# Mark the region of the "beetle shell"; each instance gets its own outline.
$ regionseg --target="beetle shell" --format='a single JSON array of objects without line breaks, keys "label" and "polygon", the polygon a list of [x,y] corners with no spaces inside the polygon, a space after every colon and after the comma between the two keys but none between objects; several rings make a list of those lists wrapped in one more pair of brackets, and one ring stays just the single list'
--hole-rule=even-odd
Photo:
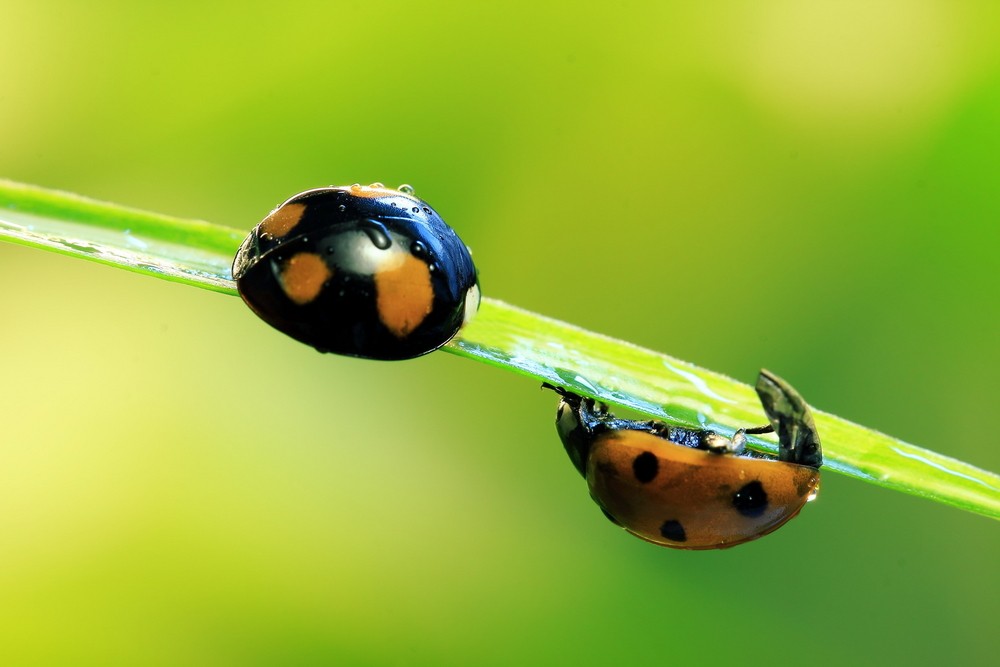
[{"label": "beetle shell", "polygon": [[479,294],[476,270],[466,245],[429,205],[407,192],[376,186],[329,187],[310,190],[290,198],[261,221],[244,241],[233,263],[233,275],[242,298],[256,314],[280,331],[323,352],[386,360],[404,359],[423,355],[447,343],[478,308]]},{"label": "beetle shell", "polygon": [[[817,496],[823,459],[819,436],[808,405],[792,386],[769,371],[761,369],[755,389],[770,423],[766,426],[740,430],[731,439],[711,430],[676,427],[655,420],[639,421],[615,417],[604,404],[546,384],[562,396],[556,414],[556,428],[566,452],[577,471],[586,479],[591,495],[609,519],[640,538],[661,545],[683,549],[727,548],[771,533],[799,513],[802,507]],[[745,434],[777,433],[779,443],[777,458],[746,451]]]},{"label": "beetle shell", "polygon": [[770,533],[795,516],[818,492],[820,475],[818,470],[807,466],[766,459],[715,453],[676,444],[659,436],[636,430],[617,430],[597,435],[591,445],[586,468],[586,477],[592,496],[605,512],[629,532],[650,542],[681,549],[707,549],[734,546]]}]

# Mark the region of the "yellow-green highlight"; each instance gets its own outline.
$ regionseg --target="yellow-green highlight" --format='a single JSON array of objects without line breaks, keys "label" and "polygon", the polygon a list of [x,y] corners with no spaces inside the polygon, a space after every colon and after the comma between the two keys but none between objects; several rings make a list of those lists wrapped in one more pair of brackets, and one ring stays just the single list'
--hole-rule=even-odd
[{"label": "yellow-green highlight", "polygon": [[[312,187],[355,183],[412,184],[473,249],[484,295],[751,382],[762,365],[790,381],[813,406],[985,470],[998,471],[1000,281],[996,280],[1000,174],[1000,5],[974,2],[832,1],[557,3],[233,3],[177,2],[155,8],[116,0],[98,3],[0,1],[0,177],[246,231],[290,195]],[[831,472],[801,516],[767,538],[730,550],[691,554],[656,548],[623,534],[600,514],[553,432],[555,398],[533,379],[439,353],[397,365],[322,356],[261,324],[238,299],[0,242],[0,665],[341,665],[844,664],[993,665],[998,654],[1000,524],[988,518]]]}]

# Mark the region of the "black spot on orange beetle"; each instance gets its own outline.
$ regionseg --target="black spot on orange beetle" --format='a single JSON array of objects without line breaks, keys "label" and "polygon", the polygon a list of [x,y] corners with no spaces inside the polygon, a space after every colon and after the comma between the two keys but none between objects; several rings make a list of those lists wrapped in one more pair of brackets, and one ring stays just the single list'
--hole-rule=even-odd
[{"label": "black spot on orange beetle", "polygon": [[755,480],[746,484],[733,495],[733,504],[739,513],[748,517],[760,517],[767,508],[768,500],[767,494],[760,481]]},{"label": "black spot on orange beetle", "polygon": [[667,520],[660,526],[660,533],[663,538],[676,542],[685,542],[687,538],[685,531],[681,523],[676,520]]},{"label": "black spot on orange beetle", "polygon": [[645,451],[637,456],[633,461],[633,471],[635,476],[638,481],[645,484],[652,481],[658,473],[659,465],[657,457],[651,452]]}]

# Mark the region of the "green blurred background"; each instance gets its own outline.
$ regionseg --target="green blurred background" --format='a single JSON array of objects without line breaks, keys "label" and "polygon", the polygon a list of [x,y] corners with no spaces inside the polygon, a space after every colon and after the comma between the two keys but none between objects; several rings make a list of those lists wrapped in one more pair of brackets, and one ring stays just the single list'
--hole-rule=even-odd
[{"label": "green blurred background", "polygon": [[[473,247],[485,294],[683,358],[750,382],[764,364],[790,379],[817,407],[989,469],[1000,470],[997,378],[1000,374],[1000,10],[995,3],[936,2],[558,3],[174,3],[174,6],[0,1],[0,176],[247,229],[285,197],[308,187],[359,182],[412,183]],[[1000,650],[1000,524],[982,517],[828,473],[820,499],[774,536],[726,552],[692,553],[658,549],[623,534],[600,516],[552,431],[555,400],[527,379],[441,353],[403,364],[324,357],[257,322],[239,300],[34,250],[0,244],[0,411],[0,665],[425,665],[768,663],[995,664]]]}]

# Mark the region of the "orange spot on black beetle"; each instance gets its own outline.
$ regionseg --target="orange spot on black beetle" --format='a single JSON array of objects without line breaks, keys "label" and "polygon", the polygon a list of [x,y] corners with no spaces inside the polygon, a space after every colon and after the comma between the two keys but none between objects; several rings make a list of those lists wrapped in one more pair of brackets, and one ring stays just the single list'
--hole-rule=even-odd
[{"label": "orange spot on black beetle", "polygon": [[273,238],[281,238],[288,234],[300,221],[306,208],[305,204],[299,203],[291,203],[283,206],[274,211],[265,218],[259,225],[261,234]]},{"label": "orange spot on black beetle", "polygon": [[283,265],[281,271],[281,284],[286,295],[294,302],[299,305],[307,304],[316,298],[321,292],[325,283],[332,275],[332,271],[323,259],[315,253],[302,252],[291,257]]},{"label": "orange spot on black beetle", "polygon": [[392,268],[379,271],[374,275],[377,297],[377,309],[381,322],[398,338],[404,338],[420,325],[432,309],[434,293],[428,264],[407,253],[401,262]]},{"label": "orange spot on black beetle", "polygon": [[372,186],[354,185],[349,188],[350,194],[360,198],[372,199],[388,197],[404,197],[409,200],[418,201],[415,197],[407,193],[394,189],[381,186]]}]

